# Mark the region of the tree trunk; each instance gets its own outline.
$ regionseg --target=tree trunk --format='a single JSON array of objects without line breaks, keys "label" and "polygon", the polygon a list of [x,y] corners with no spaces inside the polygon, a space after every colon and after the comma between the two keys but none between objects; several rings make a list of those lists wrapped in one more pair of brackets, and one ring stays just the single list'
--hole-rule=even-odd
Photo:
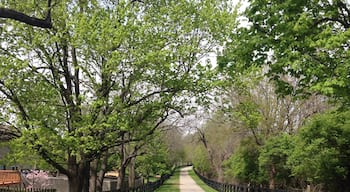
[{"label": "tree trunk", "polygon": [[275,189],[275,182],[276,170],[275,165],[272,164],[270,168],[269,177],[269,189]]},{"label": "tree trunk", "polygon": [[90,163],[90,173],[89,188],[89,192],[96,192],[97,176],[98,159],[96,159]]},{"label": "tree trunk", "polygon": [[77,164],[70,164],[69,168],[71,173],[68,177],[69,188],[69,192],[89,192],[89,174],[90,168],[89,163],[84,161],[82,161]]},{"label": "tree trunk", "polygon": [[129,165],[129,175],[128,179],[129,183],[129,188],[135,188],[135,158],[132,158]]},{"label": "tree trunk", "polygon": [[100,169],[97,173],[96,184],[96,192],[101,192],[103,191],[103,187],[104,177],[107,170],[108,159],[109,155],[108,151],[104,152],[103,151],[101,162]]},{"label": "tree trunk", "polygon": [[126,192],[128,189],[127,183],[125,182],[126,168],[125,166],[122,166],[119,171],[118,184],[119,187],[117,188],[119,188],[121,192]]},{"label": "tree trunk", "polygon": [[223,171],[220,166],[216,166],[216,170],[218,182],[219,182],[223,183],[224,181],[224,175]]}]

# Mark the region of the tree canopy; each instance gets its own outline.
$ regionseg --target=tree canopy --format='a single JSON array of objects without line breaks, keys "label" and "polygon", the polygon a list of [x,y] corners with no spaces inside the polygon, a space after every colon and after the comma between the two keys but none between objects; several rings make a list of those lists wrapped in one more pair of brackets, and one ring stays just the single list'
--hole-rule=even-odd
[{"label": "tree canopy", "polygon": [[[210,64],[201,59],[211,52],[216,52],[215,47],[223,45],[235,24],[229,22],[235,18],[235,12],[231,5],[225,1],[212,0],[200,1],[110,1],[55,1],[54,6],[50,11],[52,28],[47,29],[33,28],[33,26],[11,20],[4,20],[2,24],[0,56],[0,102],[1,108],[0,121],[8,123],[21,130],[24,144],[32,147],[42,158],[69,178],[70,191],[87,191],[88,182],[84,176],[88,174],[89,163],[111,148],[130,142],[135,142],[145,139],[147,135],[152,135],[169,116],[177,114],[182,115],[191,108],[190,102],[195,95],[200,97],[199,101],[205,101],[205,92],[211,88],[213,75]],[[38,1],[26,1],[20,4],[5,1],[5,7],[32,15],[37,13],[46,15],[48,10],[44,10],[34,4]]]},{"label": "tree canopy", "polygon": [[252,0],[243,15],[248,21],[248,26],[244,26],[240,28],[233,34],[231,47],[227,49],[224,57],[221,61],[222,66],[226,65],[233,69],[239,66],[264,65],[268,65],[270,77],[277,83],[280,93],[296,95],[309,95],[313,92],[324,94],[333,97],[347,105],[349,102],[349,83],[348,79],[349,65],[349,16],[350,12],[348,3],[341,0],[331,1],[324,0],[306,1],[299,0],[291,2],[289,1],[276,1]]}]

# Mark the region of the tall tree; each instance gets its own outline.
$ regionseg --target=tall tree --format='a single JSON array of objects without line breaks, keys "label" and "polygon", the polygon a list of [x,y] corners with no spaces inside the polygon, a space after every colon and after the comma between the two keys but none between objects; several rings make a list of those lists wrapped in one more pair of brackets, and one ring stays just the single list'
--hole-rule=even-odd
[{"label": "tall tree", "polygon": [[[228,65],[234,68],[238,65],[242,65],[247,66],[257,64],[261,65],[268,64],[270,76],[276,80],[280,93],[296,95],[309,95],[314,92],[320,93],[331,96],[348,105],[350,100],[348,92],[350,87],[348,79],[349,71],[349,43],[350,9],[348,1],[338,0],[333,1],[321,0],[315,0],[305,1],[301,0],[293,1],[283,1],[251,0],[246,10],[243,15],[249,20],[248,25],[237,30],[233,37],[231,48],[227,49],[226,56],[221,64]],[[293,77],[296,81],[292,82],[288,81],[285,77]]]},{"label": "tall tree", "polygon": [[[230,22],[235,16],[230,4],[225,1],[212,0],[198,1],[103,1],[72,1],[67,0],[57,2],[51,12],[53,27],[49,30],[35,29],[31,26],[9,20],[2,25],[0,57],[0,103],[3,112],[0,116],[1,121],[9,122],[21,130],[24,144],[32,147],[46,161],[62,173],[68,176],[70,192],[88,191],[90,163],[111,148],[124,145],[129,142],[142,140],[153,133],[166,118],[173,112],[184,110],[189,99],[209,89],[212,75],[210,68],[201,62],[203,57],[225,42],[226,36],[233,26]],[[22,4],[24,9],[28,10],[31,4]],[[139,132],[131,137],[126,137],[134,131]]]},{"label": "tall tree", "polygon": [[[272,160],[267,158],[279,154],[283,154],[277,150],[285,150],[285,140],[273,139],[279,137],[284,134],[295,134],[299,128],[303,125],[306,119],[329,108],[326,98],[323,96],[313,95],[306,99],[296,99],[289,96],[280,97],[276,92],[276,88],[264,74],[264,69],[253,67],[241,71],[234,76],[227,76],[229,82],[233,82],[229,86],[226,92],[227,96],[224,96],[226,115],[231,115],[230,121],[232,121],[232,130],[241,133],[241,138],[242,142],[240,148],[236,149],[232,157],[227,162],[229,169],[227,173],[232,176],[232,174],[240,180],[244,182],[262,183],[269,182],[270,189],[286,181],[279,178],[282,173],[286,173],[280,161],[286,162],[285,158],[280,157],[283,160]],[[265,159],[263,165],[258,169],[252,169],[246,166],[258,167],[259,159]],[[282,147],[274,150],[278,152],[272,151],[273,147]],[[268,157],[260,157],[264,155]]]}]

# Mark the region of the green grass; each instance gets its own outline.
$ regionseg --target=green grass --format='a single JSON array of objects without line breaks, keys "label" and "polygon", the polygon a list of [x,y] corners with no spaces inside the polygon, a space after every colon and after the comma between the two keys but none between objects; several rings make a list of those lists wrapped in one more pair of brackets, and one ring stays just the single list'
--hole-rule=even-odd
[{"label": "green grass", "polygon": [[167,180],[164,183],[161,187],[156,190],[156,192],[180,192],[179,185],[180,169],[177,169],[173,175]]},{"label": "green grass", "polygon": [[197,184],[198,185],[206,192],[216,192],[218,191],[212,188],[206,184],[197,176],[193,170],[191,170],[190,169],[189,174],[192,178]]}]

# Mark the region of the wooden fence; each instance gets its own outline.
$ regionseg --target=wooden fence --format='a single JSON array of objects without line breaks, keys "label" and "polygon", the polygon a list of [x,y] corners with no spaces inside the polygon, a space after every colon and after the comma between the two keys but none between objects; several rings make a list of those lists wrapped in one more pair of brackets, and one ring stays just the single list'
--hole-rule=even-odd
[{"label": "wooden fence", "polygon": [[271,189],[259,187],[247,186],[241,185],[237,185],[221,183],[211,180],[205,177],[200,174],[194,169],[194,171],[199,178],[205,183],[214,189],[220,192],[302,192],[302,190],[294,190],[276,189]]},{"label": "wooden fence", "polygon": [[156,190],[158,188],[168,179],[172,176],[175,170],[176,169],[174,169],[171,174],[167,174],[163,175],[156,181],[147,183],[138,187],[130,189],[122,189],[124,190],[118,189],[120,190],[104,191],[105,192],[152,192]]}]

